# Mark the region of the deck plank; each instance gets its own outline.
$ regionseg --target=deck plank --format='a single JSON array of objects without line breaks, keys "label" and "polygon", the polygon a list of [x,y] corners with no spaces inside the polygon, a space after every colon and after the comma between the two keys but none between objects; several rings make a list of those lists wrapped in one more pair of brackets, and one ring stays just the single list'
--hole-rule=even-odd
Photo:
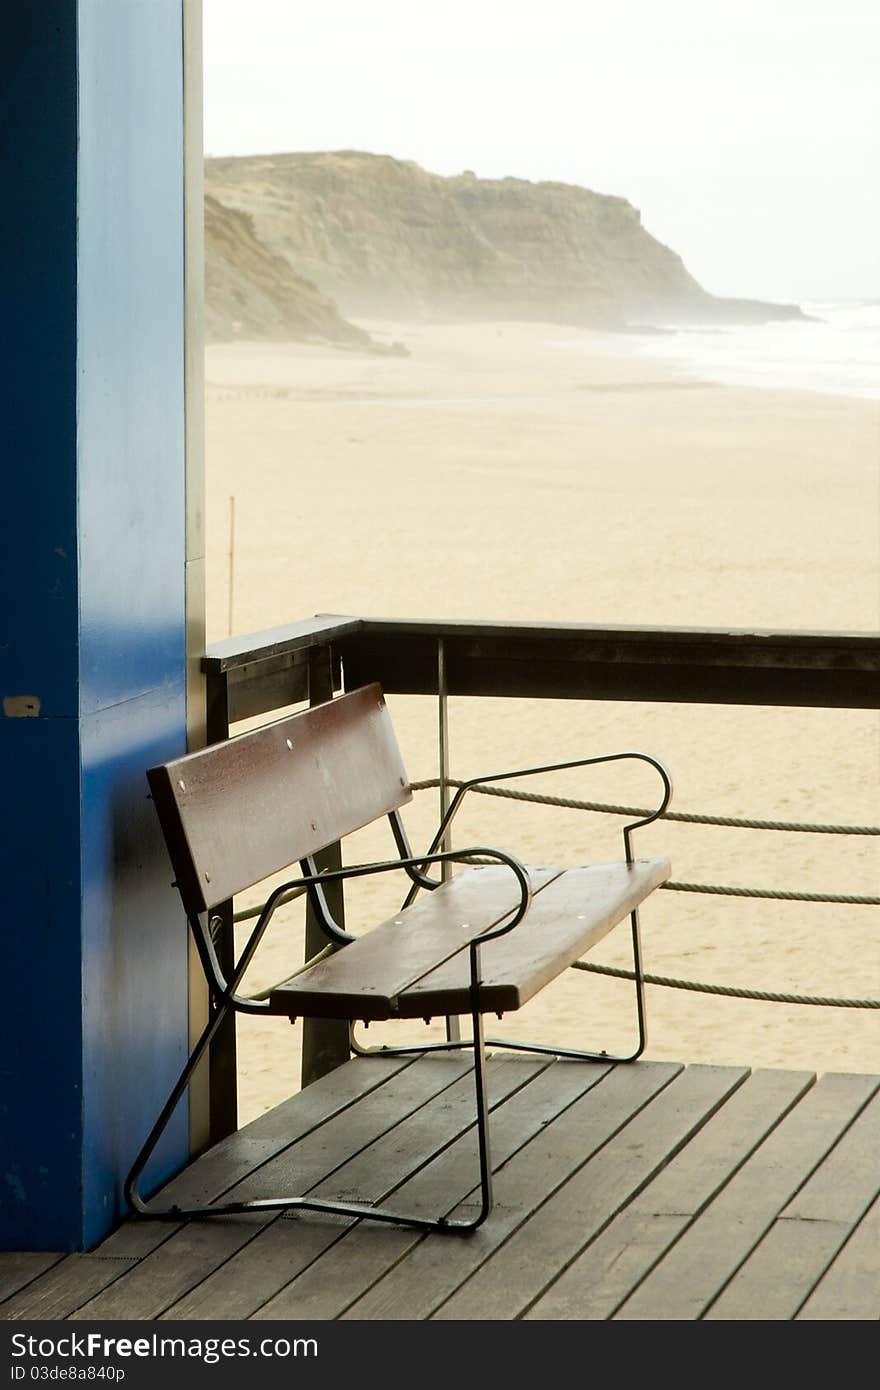
[{"label": "deck plank", "polygon": [[700,1319],[741,1264],[747,1259],[778,1215],[827,1154],[878,1085],[878,1078],[825,1074],[784,1118],[661,1262],[614,1315],[616,1319],[687,1320]]},{"label": "deck plank", "polygon": [[163,1200],[184,1203],[211,1202],[230,1192],[236,1183],[247,1179],[254,1171],[291,1147],[294,1142],[319,1127],[349,1112],[355,1114],[359,1103],[411,1066],[414,1060],[413,1056],[391,1057],[376,1056],[361,1059],[326,1075],[297,1093],[279,1106],[227,1137],[166,1185],[161,1194]]},{"label": "deck plank", "polygon": [[[154,1198],[159,1204],[209,1202],[220,1198],[228,1188],[320,1123],[350,1108],[406,1066],[411,1065],[413,1058],[368,1057],[366,1067],[346,1067],[317,1081],[223,1139],[170,1180]],[[167,1240],[182,1223],[136,1217],[121,1224],[93,1253],[142,1259]]]},{"label": "deck plank", "polygon": [[557,1279],[524,1316],[532,1320],[608,1319],[627,1297],[767,1135],[815,1081],[814,1073],[767,1069],[753,1072],[694,1137]]},{"label": "deck plank", "polygon": [[[527,1087],[517,1093],[493,1116],[492,1135],[493,1170],[497,1176],[529,1141],[557,1122],[567,1109],[608,1075],[611,1064],[555,1060],[549,1068],[534,1078]],[[479,1199],[471,1153],[462,1143],[440,1152],[436,1159],[413,1176],[405,1186],[406,1198],[417,1212],[432,1212],[445,1206],[447,1215],[461,1212]],[[507,1059],[499,1056],[492,1065],[507,1065]]]},{"label": "deck plank", "polygon": [[[0,1304],[26,1286],[64,1258],[63,1252],[27,1252],[12,1251],[0,1253]],[[2,1307],[0,1307],[0,1317],[2,1317]]]},{"label": "deck plank", "polygon": [[[403,1320],[603,1319],[650,1320],[877,1320],[880,1315],[880,1183],[875,1158],[880,1137],[880,1076],[756,1071],[643,1061],[628,1065],[500,1054],[489,1060],[496,1204],[487,1222],[466,1239],[316,1213],[264,1213],[187,1222],[131,1220],[89,1255],[15,1251],[0,1255],[0,1320],[112,1319]],[[394,1204],[416,1212],[472,1212],[477,1191],[470,1058],[456,1055],[357,1059],[257,1120],[188,1167],[171,1185],[181,1197],[212,1197],[300,1170],[305,1184],[375,1201],[391,1186]]]},{"label": "deck plank", "polygon": [[[319,1080],[223,1139],[172,1179],[154,1198],[159,1204],[184,1203],[206,1203],[220,1198],[229,1188],[313,1128],[361,1101],[384,1082],[414,1061],[411,1057],[375,1057],[365,1058],[366,1066],[347,1066]],[[139,1217],[122,1223],[94,1252],[103,1255],[142,1259],[169,1239],[181,1223]]]},{"label": "deck plank", "polygon": [[[659,1092],[682,1071],[678,1064],[657,1062],[613,1068],[502,1167],[495,1179],[495,1208],[488,1222],[466,1239],[453,1241],[441,1234],[428,1234],[399,1262],[369,1295],[346,1314],[351,1318],[377,1317],[376,1301],[381,1298],[385,1320],[417,1320],[428,1318],[437,1307],[488,1261],[496,1250],[525,1222],[532,1211],[559,1187]],[[470,1309],[463,1316],[480,1317],[480,1313]]]},{"label": "deck plank", "polygon": [[795,1316],[797,1320],[880,1320],[880,1198],[878,1198]]},{"label": "deck plank", "polygon": [[[321,1319],[338,1318],[423,1238],[423,1234],[410,1228],[380,1228],[365,1222],[348,1232],[320,1262],[309,1269],[255,1315],[259,1319],[283,1317]],[[529,1062],[533,1073],[527,1083],[517,1088],[500,1108],[492,1132],[492,1160],[496,1170],[569,1103],[608,1070],[602,1067],[567,1067],[567,1063]],[[449,1212],[474,1191],[477,1174],[472,1135],[465,1135],[442,1151],[395,1192],[395,1203],[415,1212],[435,1214]],[[490,1078],[494,1088],[514,1060],[510,1058],[495,1058],[490,1065]],[[560,1066],[564,1070],[560,1079],[556,1074]],[[451,1244],[455,1237],[441,1237]]]},{"label": "deck plank", "polygon": [[[268,1305],[267,1317],[289,1316],[282,1305],[287,1288],[295,1281],[298,1290],[313,1271],[334,1270],[336,1251],[347,1231],[363,1224],[349,1218],[328,1219],[316,1213],[290,1214],[269,1224],[252,1242],[162,1315],[168,1318],[202,1319],[220,1316],[249,1317]],[[341,1195],[347,1201],[383,1202],[411,1173],[421,1168],[441,1144],[449,1143],[461,1135],[470,1153],[470,1170],[475,1172],[477,1161],[474,1138],[475,1102],[473,1074],[463,1057],[441,1059],[446,1071],[451,1060],[459,1079],[432,1097],[420,1110],[406,1117],[406,1123],[388,1130],[312,1190],[315,1196]],[[496,1105],[549,1065],[549,1061],[504,1059],[502,1065],[491,1068],[489,1079],[490,1104]],[[295,1318],[322,1316],[310,1309],[299,1292],[294,1295]],[[410,1204],[395,1190],[393,1206],[408,1210]],[[399,1228],[381,1226],[379,1234],[389,1240]],[[438,1059],[425,1058],[417,1065],[430,1068]],[[349,1282],[345,1272],[342,1288]]]},{"label": "deck plank", "polygon": [[[236,1198],[284,1190],[266,1185],[265,1174],[284,1159],[284,1165],[274,1176],[289,1180],[292,1193],[306,1191],[348,1160],[379,1135],[455,1081],[466,1064],[462,1058],[430,1058],[431,1066],[403,1066],[392,1072],[382,1085],[369,1092],[370,1104],[343,1109],[308,1131],[256,1174],[237,1183],[228,1194]],[[138,1264],[123,1283],[86,1303],[74,1316],[78,1319],[156,1319],[256,1236],[278,1213],[267,1211],[189,1221],[178,1227],[169,1239]],[[212,1182],[219,1176],[212,1167]],[[363,1059],[368,1069],[373,1059]]]},{"label": "deck plank", "polygon": [[472,1073],[472,1060],[469,1053],[431,1054],[419,1059],[373,1095],[369,1106],[358,1106],[313,1132],[301,1143],[283,1150],[256,1173],[246,1177],[230,1190],[230,1198],[248,1200],[264,1196],[266,1192],[307,1191],[328,1198],[332,1190],[344,1201],[350,1195],[334,1186],[338,1171],[407,1117],[416,1116],[422,1107]]},{"label": "deck plank", "polygon": [[0,1309],[3,1320],[51,1321],[65,1319],[92,1296],[121,1280],[133,1267],[135,1262],[117,1257],[105,1258],[91,1254],[72,1254],[66,1256],[46,1273],[4,1303]]},{"label": "deck plank", "polygon": [[706,1320],[791,1320],[880,1192],[877,1154],[880,1149],[880,1096],[875,1092],[871,1102],[855,1117],[822,1164],[787,1205],[751,1256],[746,1260],[706,1314]]},{"label": "deck plank", "polygon": [[[467,1281],[431,1315],[437,1319],[515,1319],[523,1314],[559,1273],[668,1161],[746,1078],[746,1069],[693,1066],[678,1075],[618,1133],[613,1134],[585,1163],[577,1164],[569,1180],[537,1209],[479,1272],[480,1278]],[[581,1147],[590,1130],[579,1136]]]}]

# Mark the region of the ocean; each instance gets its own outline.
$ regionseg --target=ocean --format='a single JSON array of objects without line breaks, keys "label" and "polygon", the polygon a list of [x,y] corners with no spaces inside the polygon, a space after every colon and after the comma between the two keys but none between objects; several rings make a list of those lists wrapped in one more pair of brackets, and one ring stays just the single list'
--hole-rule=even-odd
[{"label": "ocean", "polygon": [[880,299],[803,301],[801,306],[810,321],[784,321],[742,326],[682,327],[666,332],[634,333],[627,335],[627,350],[662,359],[683,372],[726,384],[775,389],[794,389],[880,400]]}]

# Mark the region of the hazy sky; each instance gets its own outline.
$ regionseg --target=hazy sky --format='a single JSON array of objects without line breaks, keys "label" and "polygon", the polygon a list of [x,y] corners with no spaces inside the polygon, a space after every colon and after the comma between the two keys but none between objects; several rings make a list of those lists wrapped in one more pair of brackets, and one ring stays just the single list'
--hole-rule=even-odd
[{"label": "hazy sky", "polygon": [[205,151],[224,154],[351,148],[395,155],[445,175],[471,169],[481,176],[561,180],[626,197],[640,209],[646,229],[680,253],[690,271],[713,293],[784,299],[880,295],[880,0],[444,0],[440,5],[398,0],[205,0]]}]

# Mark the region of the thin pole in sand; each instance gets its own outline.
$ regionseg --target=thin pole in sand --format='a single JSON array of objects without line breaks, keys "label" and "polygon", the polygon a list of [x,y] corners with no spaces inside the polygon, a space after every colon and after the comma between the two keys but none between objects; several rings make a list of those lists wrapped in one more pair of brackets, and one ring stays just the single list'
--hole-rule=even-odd
[{"label": "thin pole in sand", "polygon": [[234,600],[234,554],[235,532],[235,496],[230,496],[229,501],[229,540],[228,563],[228,635],[232,636],[233,630]]}]

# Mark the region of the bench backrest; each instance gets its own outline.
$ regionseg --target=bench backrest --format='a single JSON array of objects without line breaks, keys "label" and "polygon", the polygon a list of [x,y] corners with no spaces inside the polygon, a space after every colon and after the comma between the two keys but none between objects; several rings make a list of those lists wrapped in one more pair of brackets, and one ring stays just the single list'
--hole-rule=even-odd
[{"label": "bench backrest", "polygon": [[204,911],[403,805],[412,795],[381,687],[373,683],[324,704],[148,770],[147,774],[185,909],[192,914]]}]

